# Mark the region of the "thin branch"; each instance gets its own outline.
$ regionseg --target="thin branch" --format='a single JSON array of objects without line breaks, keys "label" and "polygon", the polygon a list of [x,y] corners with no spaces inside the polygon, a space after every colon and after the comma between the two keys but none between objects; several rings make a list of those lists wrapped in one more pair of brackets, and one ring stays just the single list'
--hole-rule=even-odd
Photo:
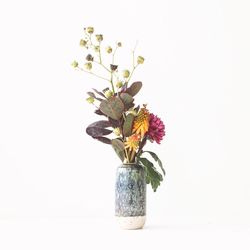
[{"label": "thin branch", "polygon": [[114,64],[114,60],[115,56],[118,46],[119,45],[117,45],[112,55],[112,64]]},{"label": "thin branch", "polygon": [[111,69],[110,71],[103,63],[96,61],[94,61],[95,63],[101,66],[110,73],[111,73]]},{"label": "thin branch", "polygon": [[107,81],[110,82],[110,80],[101,76],[98,75],[90,71],[84,70],[83,68],[77,67],[78,69],[86,73],[88,73],[99,78]]}]

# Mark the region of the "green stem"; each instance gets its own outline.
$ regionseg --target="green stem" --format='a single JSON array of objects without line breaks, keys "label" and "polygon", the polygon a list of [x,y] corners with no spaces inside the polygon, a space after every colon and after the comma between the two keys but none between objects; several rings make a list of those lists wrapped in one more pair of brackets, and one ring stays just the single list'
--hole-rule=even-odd
[{"label": "green stem", "polygon": [[86,73],[88,73],[99,78],[110,82],[110,80],[101,76],[98,75],[90,71],[85,70],[82,68],[78,67],[78,69]]},{"label": "green stem", "polygon": [[101,66],[110,73],[111,73],[111,69],[110,71],[104,64],[97,61],[94,61],[95,63]]},{"label": "green stem", "polygon": [[110,80],[112,88],[113,93],[115,93],[115,91],[113,81],[113,72],[111,72],[111,80]]},{"label": "green stem", "polygon": [[138,65],[138,64],[134,66],[129,77],[127,81],[127,83],[130,81],[133,74]]},{"label": "green stem", "polygon": [[112,56],[112,64],[114,64],[114,60],[115,56],[118,46],[117,45]]},{"label": "green stem", "polygon": [[136,151],[132,150],[130,157],[130,162],[134,162],[134,158],[135,158]]},{"label": "green stem", "polygon": [[[102,65],[102,61],[101,52],[101,42],[99,42],[99,53],[98,51],[99,56],[99,60],[101,65]],[[103,66],[104,66],[104,65],[103,64]]]},{"label": "green stem", "polygon": [[125,152],[127,163],[129,163],[129,158],[128,153],[126,148],[125,150],[124,148]]}]

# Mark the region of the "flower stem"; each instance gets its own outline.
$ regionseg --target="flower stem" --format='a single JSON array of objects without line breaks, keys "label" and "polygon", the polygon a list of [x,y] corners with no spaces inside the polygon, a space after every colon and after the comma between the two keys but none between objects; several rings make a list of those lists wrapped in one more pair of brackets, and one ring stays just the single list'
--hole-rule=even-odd
[{"label": "flower stem", "polygon": [[112,88],[113,93],[115,93],[115,91],[113,81],[113,72],[111,72],[111,80],[110,81]]},{"label": "flower stem", "polygon": [[135,158],[136,151],[133,150],[131,153],[130,158],[130,162],[134,162],[134,158]]},{"label": "flower stem", "polygon": [[85,70],[82,68],[78,67],[78,69],[86,73],[88,73],[99,78],[110,82],[110,80],[104,77],[98,75],[90,71]]}]

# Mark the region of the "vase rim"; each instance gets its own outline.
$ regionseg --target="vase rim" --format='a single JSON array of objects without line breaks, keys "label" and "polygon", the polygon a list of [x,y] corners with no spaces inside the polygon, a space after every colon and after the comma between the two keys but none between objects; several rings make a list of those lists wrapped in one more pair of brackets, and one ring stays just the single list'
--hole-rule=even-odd
[{"label": "vase rim", "polygon": [[122,163],[121,167],[124,166],[124,167],[135,166],[142,166],[138,163]]}]

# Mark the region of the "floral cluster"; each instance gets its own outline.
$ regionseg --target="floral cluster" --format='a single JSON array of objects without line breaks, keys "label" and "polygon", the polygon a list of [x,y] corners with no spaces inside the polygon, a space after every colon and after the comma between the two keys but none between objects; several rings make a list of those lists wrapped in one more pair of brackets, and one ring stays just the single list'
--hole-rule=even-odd
[{"label": "floral cluster", "polygon": [[[147,141],[154,142],[160,144],[165,134],[165,127],[162,120],[148,110],[147,105],[140,106],[135,104],[135,96],[140,90],[142,86],[142,82],[138,81],[129,84],[134,73],[135,69],[146,61],[141,55],[135,56],[135,48],[132,52],[132,65],[130,69],[124,69],[120,70],[116,60],[116,53],[122,46],[122,42],[116,42],[115,46],[107,45],[103,46],[104,36],[101,34],[95,34],[94,27],[84,28],[84,36],[80,41],[80,46],[86,50],[85,62],[81,65],[76,61],[72,62],[72,66],[77,69],[109,82],[109,86],[100,91],[94,88],[91,91],[87,92],[88,96],[86,100],[95,107],[95,113],[104,118],[89,125],[86,130],[87,134],[93,138],[107,144],[111,145],[121,160],[125,164],[138,163],[145,167],[147,183],[150,183],[155,192],[163,179],[162,175],[148,158],[142,156],[147,153],[156,161],[164,175],[165,171],[159,158],[154,152],[144,150]],[[105,56],[109,58],[109,62],[105,62]],[[102,70],[103,74],[97,73]]]}]

